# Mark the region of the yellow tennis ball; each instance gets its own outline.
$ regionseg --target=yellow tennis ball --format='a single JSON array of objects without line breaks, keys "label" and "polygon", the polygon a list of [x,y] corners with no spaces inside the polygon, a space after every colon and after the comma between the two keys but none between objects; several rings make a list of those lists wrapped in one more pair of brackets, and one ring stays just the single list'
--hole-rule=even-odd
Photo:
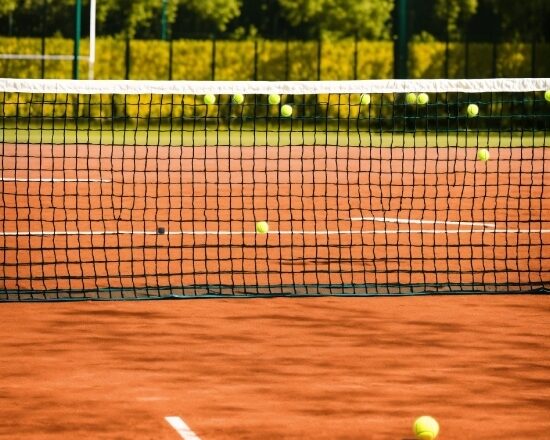
[{"label": "yellow tennis ball", "polygon": [[417,103],[421,105],[425,105],[429,102],[429,98],[428,94],[424,93],[420,93],[417,97]]},{"label": "yellow tennis ball", "polygon": [[550,102],[550,90],[547,90],[544,95],[546,101]]},{"label": "yellow tennis ball", "polygon": [[361,94],[360,99],[360,104],[362,105],[366,105],[370,104],[371,100],[371,98],[369,94]]},{"label": "yellow tennis ball", "polygon": [[274,105],[279,104],[281,100],[280,96],[277,94],[271,94],[268,96],[268,100],[269,104]]},{"label": "yellow tennis ball", "polygon": [[204,103],[208,105],[210,105],[215,104],[216,100],[216,99],[215,95],[211,94],[206,94],[204,97]]},{"label": "yellow tennis ball", "polygon": [[256,223],[256,232],[259,234],[263,234],[268,233],[269,229],[269,225],[268,224],[266,221],[260,221]]},{"label": "yellow tennis ball", "polygon": [[244,96],[241,94],[236,94],[232,96],[232,103],[237,104],[242,104],[244,101]]},{"label": "yellow tennis ball", "polygon": [[475,104],[469,104],[467,108],[467,113],[468,117],[474,117],[478,116],[479,112],[479,107]]},{"label": "yellow tennis ball", "polygon": [[479,149],[477,152],[477,159],[484,162],[488,161],[490,158],[490,154],[488,149]]},{"label": "yellow tennis ball", "polygon": [[293,111],[292,105],[286,104],[282,106],[280,111],[282,116],[285,117],[289,117],[292,115]]},{"label": "yellow tennis ball", "polygon": [[407,104],[415,104],[417,101],[417,96],[415,93],[411,92],[408,92],[405,98]]},{"label": "yellow tennis ball", "polygon": [[422,440],[434,440],[437,436],[439,432],[439,424],[435,419],[430,416],[421,416],[414,421],[413,427],[413,431],[417,439]]}]

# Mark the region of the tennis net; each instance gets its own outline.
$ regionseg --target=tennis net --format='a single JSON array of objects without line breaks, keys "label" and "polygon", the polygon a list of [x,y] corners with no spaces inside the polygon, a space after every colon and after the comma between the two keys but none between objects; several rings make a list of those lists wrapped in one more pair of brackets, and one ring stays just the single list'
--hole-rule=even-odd
[{"label": "tennis net", "polygon": [[[101,299],[271,295],[364,295],[483,292],[545,292],[550,288],[550,100],[550,79],[355,81],[319,82],[187,82],[22,80],[0,79],[0,300]],[[257,223],[266,221],[270,231],[256,232]]]}]

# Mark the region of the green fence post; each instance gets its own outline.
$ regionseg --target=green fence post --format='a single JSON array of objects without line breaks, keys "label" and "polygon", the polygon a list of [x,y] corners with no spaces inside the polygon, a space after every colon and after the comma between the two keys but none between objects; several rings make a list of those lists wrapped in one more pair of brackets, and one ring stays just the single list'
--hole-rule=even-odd
[{"label": "green fence post", "polygon": [[76,0],[75,5],[75,31],[74,44],[73,67],[73,79],[79,79],[79,58],[80,48],[81,26],[81,12],[82,0]]},{"label": "green fence post", "polygon": [[162,0],[162,5],[161,26],[161,39],[163,40],[167,40],[167,0]]},{"label": "green fence post", "polygon": [[407,0],[396,0],[394,24],[394,78],[399,79],[404,79],[408,77],[408,35],[407,24],[408,7]]}]

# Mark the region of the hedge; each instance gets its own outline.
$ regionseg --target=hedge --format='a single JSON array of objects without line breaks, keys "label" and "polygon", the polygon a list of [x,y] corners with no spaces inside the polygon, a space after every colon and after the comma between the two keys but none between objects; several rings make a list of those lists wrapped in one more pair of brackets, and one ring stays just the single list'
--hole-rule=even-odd
[{"label": "hedge", "polygon": [[[98,38],[96,44],[95,79],[147,79],[152,80],[169,79],[206,80],[214,78],[220,80],[308,80],[317,79],[336,80],[390,78],[393,73],[393,48],[391,42],[378,42],[346,40],[337,42],[251,41],[176,40],[171,44],[165,41],[145,40],[133,40],[128,43],[112,38]],[[450,43],[433,42],[429,43],[409,43],[409,74],[411,78],[469,77],[476,78],[493,77],[550,77],[550,63],[545,62],[550,56],[550,44],[538,44],[534,47],[530,44],[503,43],[496,46],[484,43]],[[38,60],[0,60],[0,77],[40,78],[42,74],[42,62]],[[41,39],[0,37],[0,43],[3,53],[36,54],[41,52]],[[70,78],[72,74],[72,61],[45,61],[43,65],[45,78]],[[72,54],[73,44],[71,39],[47,38],[45,44],[47,54]],[[81,78],[87,78],[88,66],[86,61],[80,61]],[[82,40],[81,55],[88,56],[88,41]]]}]

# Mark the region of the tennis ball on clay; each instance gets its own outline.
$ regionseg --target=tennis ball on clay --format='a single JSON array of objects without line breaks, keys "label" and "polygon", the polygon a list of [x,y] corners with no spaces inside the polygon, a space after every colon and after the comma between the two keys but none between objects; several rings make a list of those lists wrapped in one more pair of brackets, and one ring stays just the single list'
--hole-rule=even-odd
[{"label": "tennis ball on clay", "polygon": [[413,428],[413,432],[417,439],[422,440],[434,440],[437,436],[439,432],[439,425],[437,421],[433,417],[429,416],[421,416],[414,421]]},{"label": "tennis ball on clay", "polygon": [[550,102],[550,90],[547,90],[544,95],[546,101]]},{"label": "tennis ball on clay", "polygon": [[242,104],[244,101],[244,96],[241,94],[236,94],[232,96],[232,103],[235,104]]},{"label": "tennis ball on clay", "polygon": [[417,103],[420,105],[425,105],[429,102],[429,98],[428,94],[424,93],[420,93],[417,97]]},{"label": "tennis ball on clay", "polygon": [[475,104],[469,104],[467,108],[467,113],[468,117],[474,117],[478,116],[479,112],[479,107]]},{"label": "tennis ball on clay", "polygon": [[293,111],[292,105],[286,104],[282,106],[280,111],[282,116],[285,117],[289,117],[292,115]]},{"label": "tennis ball on clay", "polygon": [[408,92],[405,98],[406,103],[409,104],[413,104],[417,103],[417,96],[415,93],[411,92]]},{"label": "tennis ball on clay", "polygon": [[204,96],[204,103],[208,105],[211,105],[215,104],[216,100],[216,99],[215,95],[211,94],[208,94]]},{"label": "tennis ball on clay", "polygon": [[490,158],[490,154],[488,149],[479,149],[477,152],[477,159],[484,162],[488,161]]},{"label": "tennis ball on clay", "polygon": [[260,221],[256,223],[256,232],[259,234],[264,234],[268,233],[269,229],[269,226],[267,222],[265,221]]},{"label": "tennis ball on clay", "polygon": [[370,104],[371,100],[371,98],[369,94],[361,94],[360,99],[360,104],[362,105],[366,105]]},{"label": "tennis ball on clay", "polygon": [[269,104],[274,105],[279,104],[281,100],[280,96],[277,94],[271,94],[268,96],[268,100]]}]

